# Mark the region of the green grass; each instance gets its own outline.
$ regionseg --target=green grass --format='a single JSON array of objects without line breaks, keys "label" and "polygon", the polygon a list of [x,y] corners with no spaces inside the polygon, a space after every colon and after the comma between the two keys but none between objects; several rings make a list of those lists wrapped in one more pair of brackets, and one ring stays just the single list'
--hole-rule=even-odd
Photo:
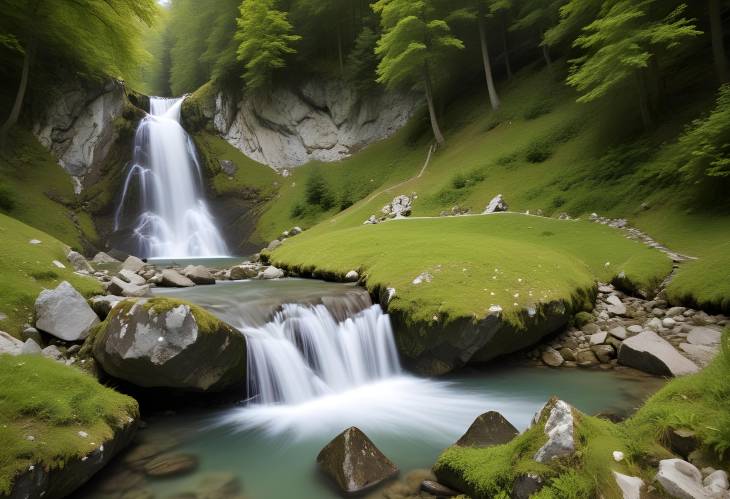
[{"label": "green grass", "polygon": [[[2,287],[0,294],[0,311],[7,315],[8,319],[0,321],[0,329],[15,335],[19,334],[24,323],[33,323],[34,301],[42,289],[55,287],[64,280],[69,282],[82,294],[88,296],[102,292],[101,286],[95,279],[74,274],[72,266],[66,261],[67,246],[47,233],[29,226],[5,215],[0,214],[0,260],[4,263],[0,267],[0,280]],[[57,260],[66,265],[65,269],[56,268],[52,260]],[[40,240],[41,244],[33,245],[28,242],[32,239]]]},{"label": "green grass", "polygon": [[[402,310],[410,319],[430,321],[434,315],[442,322],[464,317],[483,318],[493,304],[501,306],[508,317],[515,317],[518,311],[533,305],[558,300],[569,302],[577,292],[592,288],[595,280],[608,281],[622,272],[640,288],[650,289],[671,271],[671,262],[661,253],[628,240],[617,230],[586,222],[566,221],[515,214],[403,220],[332,230],[325,224],[288,240],[270,256],[274,264],[308,272],[333,273],[341,276],[354,269],[365,275],[369,289],[392,287],[397,290],[396,299],[388,306],[392,310]],[[433,281],[415,285],[411,282],[424,271],[433,275]]]},{"label": "green grass", "polygon": [[[322,233],[360,226],[370,215],[375,214],[396,195],[417,193],[412,216],[435,216],[457,205],[479,214],[494,195],[503,193],[511,210],[556,216],[563,211],[582,218],[593,212],[612,217],[623,217],[669,247],[708,261],[681,267],[669,295],[678,299],[694,299],[702,306],[719,305],[727,312],[730,290],[725,271],[712,273],[711,269],[730,269],[730,253],[723,250],[730,241],[730,205],[720,191],[710,196],[706,186],[687,184],[666,172],[666,160],[685,124],[713,105],[714,95],[698,93],[691,103],[675,107],[665,122],[650,134],[643,134],[638,121],[631,120],[634,110],[611,98],[590,105],[576,104],[574,92],[551,78],[546,72],[525,71],[510,83],[501,84],[503,107],[495,114],[484,107],[485,97],[477,91],[449,105],[441,123],[447,132],[447,146],[436,153],[422,177],[415,178],[427,154],[428,134],[418,135],[419,120],[392,138],[369,147],[347,160],[329,165],[311,164],[294,170],[293,176],[286,179],[276,198],[268,204],[260,220],[257,235],[266,242],[296,224]],[[327,212],[304,210],[304,217],[292,217],[292,207],[304,200],[304,185],[312,168],[320,169],[337,198],[348,185],[363,186],[378,185],[371,193],[340,214],[338,206]],[[391,186],[412,178],[395,189]]]},{"label": "green grass", "polygon": [[[102,386],[91,376],[74,367],[69,367],[39,356],[24,356],[14,357],[0,354],[0,465],[0,495],[9,493],[15,476],[32,465],[46,467],[51,470],[61,468],[71,459],[83,457],[112,437],[115,430],[129,425],[129,419],[138,417],[138,405],[133,399]],[[89,436],[84,438],[79,435],[79,431],[85,431]]]},{"label": "green grass", "polygon": [[[622,498],[611,471],[642,477],[646,483],[652,483],[657,460],[673,457],[666,447],[668,429],[686,428],[695,432],[701,443],[700,451],[708,465],[724,470],[730,462],[730,356],[730,334],[726,332],[724,338],[724,352],[704,370],[697,374],[672,380],[664,388],[648,399],[633,417],[622,423],[616,424],[600,418],[576,414],[576,451],[575,456],[542,466],[532,460],[534,453],[544,441],[543,422],[520,435],[508,444],[481,449],[450,447],[439,458],[434,469],[440,480],[461,490],[475,498],[508,497],[515,477],[528,471],[541,475],[546,483],[545,488],[534,497],[542,499],[562,499],[591,497]],[[625,453],[625,459],[619,463],[613,460],[612,453],[617,450]]]},{"label": "green grass", "polygon": [[6,153],[0,154],[0,186],[10,192],[13,200],[12,208],[4,207],[0,203],[0,211],[52,235],[78,250],[83,249],[86,241],[96,242],[98,238],[90,217],[77,205],[71,178],[50,154],[35,138],[29,131],[16,127],[11,133],[9,140],[10,148]]}]

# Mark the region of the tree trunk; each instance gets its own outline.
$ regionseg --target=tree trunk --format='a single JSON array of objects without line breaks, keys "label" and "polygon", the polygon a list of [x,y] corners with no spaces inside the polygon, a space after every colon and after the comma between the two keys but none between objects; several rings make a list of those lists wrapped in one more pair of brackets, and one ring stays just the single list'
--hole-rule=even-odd
[{"label": "tree trunk", "polygon": [[33,38],[26,46],[20,82],[18,88],[13,106],[7,119],[0,128],[0,148],[4,150],[6,145],[7,137],[10,130],[17,122],[21,113],[22,107],[28,84],[30,68],[34,58],[36,41]]},{"label": "tree trunk", "polygon": [[344,60],[343,53],[342,40],[341,27],[339,23],[337,25],[337,37],[338,55],[340,71],[341,75],[344,75]]},{"label": "tree trunk", "polygon": [[433,89],[429,69],[426,62],[423,69],[423,75],[426,98],[427,101],[431,124],[435,140],[439,146],[444,145],[445,140],[440,128],[434,103]]},{"label": "tree trunk", "polygon": [[484,19],[484,18],[480,11],[478,22],[482,56],[485,75],[489,96],[491,106],[494,111],[500,108],[500,101],[495,86],[492,72],[490,59],[488,49]]},{"label": "tree trunk", "polygon": [[552,62],[549,50],[549,48],[546,43],[541,43],[542,53],[544,59],[546,63],[547,68],[552,72]]},{"label": "tree trunk", "polygon": [[647,90],[644,76],[641,72],[637,72],[636,75],[637,88],[639,99],[639,105],[642,121],[645,131],[651,131],[654,126],[652,115],[647,94]]},{"label": "tree trunk", "polygon": [[716,71],[718,79],[723,83],[728,81],[729,76],[726,52],[724,44],[724,32],[722,22],[721,0],[709,0],[709,13],[710,17],[713,54]]},{"label": "tree trunk", "polygon": [[507,29],[506,26],[506,22],[503,22],[502,28],[503,50],[505,63],[505,67],[507,75],[508,80],[512,80],[513,76],[509,54],[508,39]]}]

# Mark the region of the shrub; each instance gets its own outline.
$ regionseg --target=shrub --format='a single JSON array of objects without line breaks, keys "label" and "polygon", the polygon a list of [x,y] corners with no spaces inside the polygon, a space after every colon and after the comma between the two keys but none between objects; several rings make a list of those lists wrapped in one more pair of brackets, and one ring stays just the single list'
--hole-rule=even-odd
[{"label": "shrub", "polygon": [[331,209],[335,203],[334,197],[328,184],[319,170],[314,170],[307,180],[305,189],[307,202],[311,205],[318,206],[325,210],[325,211]]},{"label": "shrub", "polygon": [[342,194],[340,198],[339,205],[340,210],[343,211],[350,207],[354,204],[353,195],[351,188],[347,186]]},{"label": "shrub", "polygon": [[291,214],[291,217],[296,219],[300,218],[305,214],[306,210],[306,207],[303,202],[299,202],[292,206],[290,214]]},{"label": "shrub", "polygon": [[16,205],[16,200],[15,193],[8,187],[4,185],[0,185],[0,210],[6,211],[10,211],[14,209]]},{"label": "shrub", "polygon": [[452,185],[454,189],[462,189],[468,186],[468,181],[467,177],[463,174],[459,173],[452,179]]},{"label": "shrub", "polygon": [[576,326],[581,327],[589,323],[593,323],[595,319],[592,314],[588,312],[583,311],[576,314],[574,320]]},{"label": "shrub", "polygon": [[528,146],[525,153],[525,159],[529,162],[535,164],[544,162],[549,159],[553,152],[551,143],[543,139],[535,141]]},{"label": "shrub", "polygon": [[533,120],[548,114],[553,110],[554,104],[552,101],[545,99],[540,99],[532,104],[523,115],[526,120]]}]

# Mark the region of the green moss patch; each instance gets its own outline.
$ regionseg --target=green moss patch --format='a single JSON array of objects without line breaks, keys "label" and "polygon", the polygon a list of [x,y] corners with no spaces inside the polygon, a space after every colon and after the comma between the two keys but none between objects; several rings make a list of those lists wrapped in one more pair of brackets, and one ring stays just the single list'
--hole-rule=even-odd
[{"label": "green moss patch", "polygon": [[[430,322],[434,316],[440,321],[466,317],[478,319],[488,315],[492,306],[500,306],[508,318],[516,320],[519,311],[538,304],[561,300],[568,302],[580,291],[592,288],[596,280],[608,281],[622,272],[639,287],[652,289],[671,271],[671,262],[659,252],[628,240],[619,231],[595,224],[512,214],[501,215],[403,220],[331,231],[319,227],[289,240],[270,255],[274,264],[307,273],[343,275],[354,269],[365,275],[370,290],[396,288],[396,297],[388,307],[404,312],[414,320]],[[420,275],[421,284],[413,284]]]},{"label": "green moss patch", "polygon": [[[664,388],[648,399],[633,417],[622,423],[616,424],[607,420],[578,413],[575,418],[576,426],[576,452],[573,457],[556,461],[547,466],[541,465],[533,460],[534,453],[546,439],[543,431],[544,421],[521,434],[508,444],[481,449],[456,447],[450,447],[440,457],[434,467],[437,476],[448,485],[456,487],[475,498],[509,497],[515,478],[527,472],[535,473],[541,476],[546,485],[535,497],[541,499],[578,499],[586,497],[603,497],[610,499],[622,497],[613,477],[613,471],[643,478],[646,483],[651,483],[656,472],[656,460],[673,457],[667,446],[667,433],[670,429],[685,428],[695,432],[701,442],[700,451],[707,464],[719,469],[727,468],[730,462],[730,415],[727,409],[730,405],[730,334],[725,332],[723,353],[704,370],[697,374],[672,380]],[[625,454],[624,461],[616,462],[611,454],[618,450]]]},{"label": "green moss patch", "polygon": [[[89,297],[102,292],[101,286],[95,279],[75,274],[70,264],[66,261],[67,247],[61,242],[50,235],[0,213],[0,259],[3,263],[0,267],[0,280],[2,287],[0,294],[0,311],[9,317],[5,320],[0,321],[0,329],[15,335],[19,334],[23,323],[33,323],[34,303],[41,290],[45,288],[53,288],[65,280],[72,284],[81,294]],[[53,264],[55,259],[67,266],[61,270]],[[40,240],[41,244],[30,244],[33,239]]]},{"label": "green moss patch", "polygon": [[69,460],[83,457],[114,436],[115,431],[128,426],[131,420],[138,417],[138,404],[131,398],[120,394],[99,384],[94,378],[73,367],[69,367],[39,356],[14,356],[0,355],[0,464],[0,495],[9,493],[15,476],[33,466],[42,466],[52,469],[62,468]]},{"label": "green moss patch", "polygon": [[730,248],[730,240],[728,242],[707,248],[700,259],[683,264],[677,275],[670,283],[667,289],[667,296],[672,303],[684,303],[708,310],[715,310],[730,313]]}]

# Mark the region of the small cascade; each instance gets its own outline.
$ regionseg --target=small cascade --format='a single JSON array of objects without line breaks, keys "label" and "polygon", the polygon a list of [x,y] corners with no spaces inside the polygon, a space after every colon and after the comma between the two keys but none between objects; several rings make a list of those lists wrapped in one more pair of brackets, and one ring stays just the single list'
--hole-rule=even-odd
[{"label": "small cascade", "polygon": [[249,396],[254,404],[296,404],[318,397],[341,392],[366,384],[402,374],[388,316],[383,313],[379,306],[373,306],[341,322],[337,322],[331,312],[323,305],[306,306],[288,303],[266,326],[242,329],[247,338],[249,369]]},{"label": "small cascade", "polygon": [[121,230],[121,218],[130,208],[128,198],[136,187],[139,200],[139,212],[136,216],[133,231],[138,255],[153,258],[227,257],[228,250],[202,195],[202,174],[193,142],[180,123],[180,115],[183,98],[169,99],[152,97],[150,101],[150,114],[141,121],[135,136],[133,160],[124,183],[121,199],[115,217],[115,231]]}]

